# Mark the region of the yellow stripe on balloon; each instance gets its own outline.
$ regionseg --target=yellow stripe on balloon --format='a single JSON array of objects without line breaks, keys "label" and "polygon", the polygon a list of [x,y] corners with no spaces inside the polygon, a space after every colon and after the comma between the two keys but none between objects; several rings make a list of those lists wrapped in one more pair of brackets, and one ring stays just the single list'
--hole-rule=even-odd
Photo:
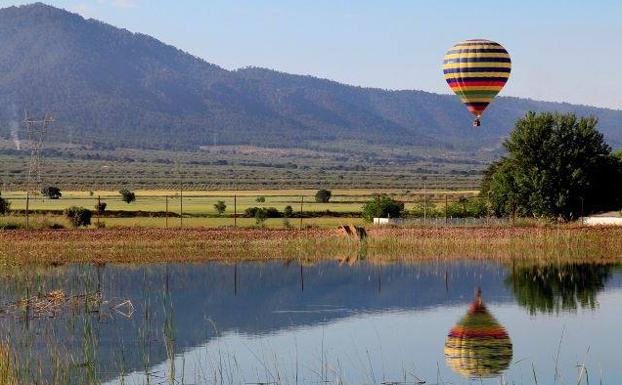
[{"label": "yellow stripe on balloon", "polygon": [[445,74],[445,79],[458,79],[463,78],[482,77],[505,78],[509,78],[510,73],[506,72],[465,72],[463,73],[451,73]]},{"label": "yellow stripe on balloon", "polygon": [[501,53],[455,53],[453,54],[447,54],[444,56],[444,60],[462,58],[510,58],[509,54]]},{"label": "yellow stripe on balloon", "polygon": [[447,63],[443,65],[443,69],[460,68],[485,67],[504,68],[511,68],[511,63],[504,62],[498,63],[500,62],[472,62],[468,63]]}]

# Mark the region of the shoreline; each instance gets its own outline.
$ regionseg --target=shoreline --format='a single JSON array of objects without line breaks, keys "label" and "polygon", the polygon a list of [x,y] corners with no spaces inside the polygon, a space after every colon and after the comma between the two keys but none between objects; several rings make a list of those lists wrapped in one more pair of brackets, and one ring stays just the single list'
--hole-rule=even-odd
[{"label": "shoreline", "polygon": [[543,263],[566,262],[622,262],[622,227],[583,227],[576,225],[549,225],[545,226],[517,227],[506,226],[492,227],[370,227],[368,239],[361,241],[343,236],[335,229],[223,229],[195,228],[177,229],[131,228],[53,230],[0,230],[0,264],[5,268],[33,265],[54,266],[75,263],[124,263],[131,264],[177,262],[194,262],[291,261],[312,262],[330,260],[352,263],[358,260],[367,260],[374,263],[409,262],[428,260],[493,260],[503,262],[526,262]]}]

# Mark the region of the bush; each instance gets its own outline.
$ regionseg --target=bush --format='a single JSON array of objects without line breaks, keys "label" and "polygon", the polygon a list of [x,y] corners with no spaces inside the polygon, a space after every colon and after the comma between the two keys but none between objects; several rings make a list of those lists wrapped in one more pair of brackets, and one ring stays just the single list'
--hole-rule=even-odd
[{"label": "bush", "polygon": [[262,226],[264,225],[264,223],[268,217],[267,213],[267,209],[263,208],[257,208],[259,209],[255,210],[255,216],[256,224]]},{"label": "bush", "polygon": [[273,207],[264,208],[256,207],[248,207],[244,212],[243,216],[249,218],[256,218],[257,216],[257,212],[262,210],[265,214],[267,219],[268,218],[279,218],[283,217],[283,214]]},{"label": "bush", "polygon": [[404,212],[404,203],[395,200],[384,194],[377,195],[364,205],[362,215],[365,220],[372,223],[373,218],[384,218],[388,217],[395,218],[399,218],[403,216]]},{"label": "bush", "polygon": [[267,199],[263,196],[259,196],[256,198],[256,202],[259,203],[264,203],[266,200]]},{"label": "bush", "polygon": [[41,192],[44,196],[46,196],[50,199],[58,199],[62,197],[61,189],[55,186],[49,186],[42,189]]},{"label": "bush", "polygon": [[214,203],[214,207],[218,214],[221,215],[225,212],[227,206],[226,205],[224,201],[218,201],[215,205]]},{"label": "bush", "polygon": [[122,189],[119,192],[121,195],[123,201],[129,204],[132,202],[134,202],[136,199],[135,193],[126,188]]},{"label": "bush", "polygon": [[284,208],[284,212],[283,213],[285,218],[291,218],[293,215],[294,214],[293,209],[291,205],[289,205]]},{"label": "bush", "polygon": [[332,195],[332,192],[328,190],[325,189],[321,189],[316,192],[315,197],[315,201],[318,203],[327,203],[329,202]]},{"label": "bush", "polygon": [[0,215],[3,215],[8,214],[8,213],[10,209],[10,202],[6,199],[0,196]]},{"label": "bush", "polygon": [[81,207],[73,206],[68,208],[64,211],[65,215],[74,227],[89,226],[91,223],[92,212],[88,209]]},{"label": "bush", "polygon": [[96,202],[95,209],[96,213],[100,214],[101,215],[106,210],[107,204],[106,202],[98,202],[97,204]]}]

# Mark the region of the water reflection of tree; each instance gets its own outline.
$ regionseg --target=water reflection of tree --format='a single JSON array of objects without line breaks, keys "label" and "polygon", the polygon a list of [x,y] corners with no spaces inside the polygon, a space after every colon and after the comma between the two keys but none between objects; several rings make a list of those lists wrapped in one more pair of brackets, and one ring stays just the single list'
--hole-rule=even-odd
[{"label": "water reflection of tree", "polygon": [[511,287],[517,302],[522,306],[528,309],[531,314],[541,313],[558,313],[562,311],[573,311],[579,308],[595,309],[597,303],[596,296],[604,287],[611,274],[613,265],[575,263],[575,264],[518,267],[513,268],[512,274],[506,280],[506,284]]}]

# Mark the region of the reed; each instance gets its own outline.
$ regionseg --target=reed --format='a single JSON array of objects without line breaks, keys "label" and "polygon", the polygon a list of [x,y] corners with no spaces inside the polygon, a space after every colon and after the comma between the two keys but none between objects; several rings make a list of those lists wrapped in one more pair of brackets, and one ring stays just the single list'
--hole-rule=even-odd
[{"label": "reed", "polygon": [[133,228],[125,229],[0,231],[0,269],[20,268],[27,265],[60,265],[70,263],[129,263],[133,264],[171,262],[299,260],[306,261],[367,259],[374,263],[446,259],[462,259],[543,262],[571,261],[616,262],[622,258],[622,229],[611,227],[582,227],[571,225],[545,225],[547,226],[514,227],[433,228],[429,227],[397,228],[370,228],[368,239],[361,242],[341,235],[336,230],[324,229],[282,230],[262,229],[158,229]]}]

